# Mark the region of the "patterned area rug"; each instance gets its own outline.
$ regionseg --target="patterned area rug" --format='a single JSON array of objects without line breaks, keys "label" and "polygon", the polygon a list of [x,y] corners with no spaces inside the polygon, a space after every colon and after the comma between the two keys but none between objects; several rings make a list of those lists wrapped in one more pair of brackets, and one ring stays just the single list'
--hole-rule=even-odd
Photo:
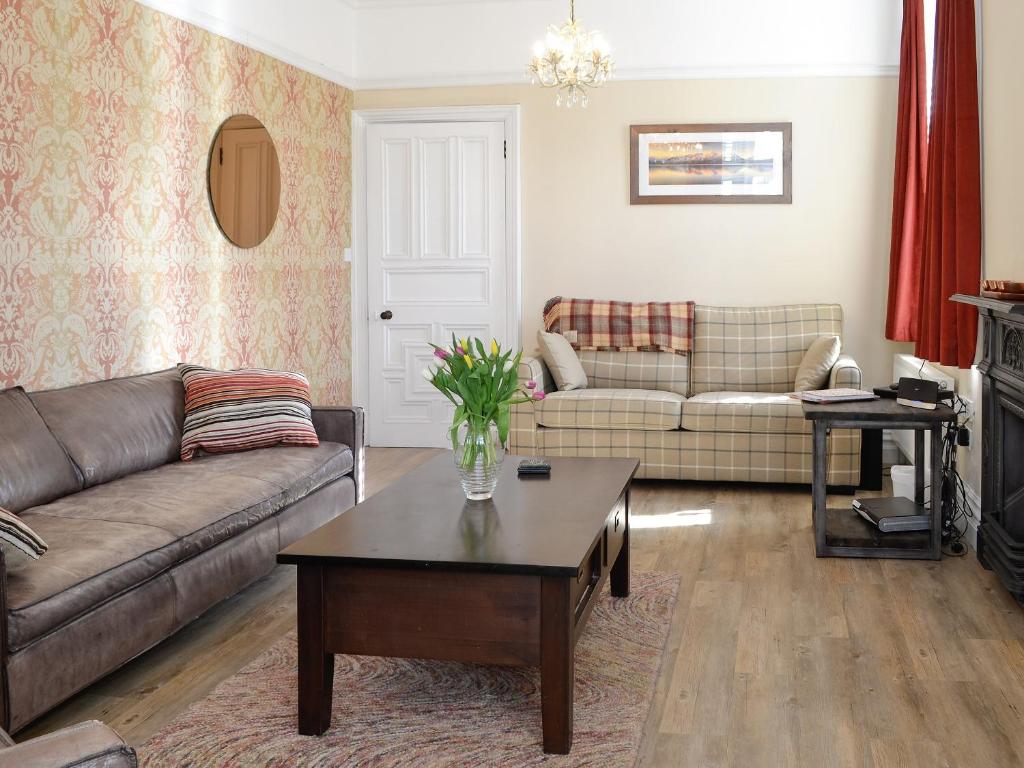
[{"label": "patterned area rug", "polygon": [[353,656],[336,656],[332,728],[322,737],[303,737],[296,733],[296,641],[293,633],[225,682],[138,750],[145,768],[177,766],[528,766],[551,764],[562,766],[632,766],[636,761],[645,720],[650,707],[678,589],[679,574],[633,572],[630,598],[612,599],[605,588],[576,649],[575,723],[574,744],[569,757],[546,756],[542,753],[539,672],[535,669]]}]

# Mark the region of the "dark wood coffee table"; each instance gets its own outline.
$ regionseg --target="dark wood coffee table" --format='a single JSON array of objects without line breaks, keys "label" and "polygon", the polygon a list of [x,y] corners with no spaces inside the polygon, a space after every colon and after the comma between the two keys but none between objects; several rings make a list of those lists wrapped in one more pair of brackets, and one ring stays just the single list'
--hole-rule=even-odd
[{"label": "dark wood coffee table", "polygon": [[497,491],[490,502],[466,502],[450,454],[445,453],[424,464],[395,483],[279,553],[277,562],[297,565],[298,637],[298,723],[300,734],[323,735],[331,723],[334,654],[356,654],[541,667],[543,742],[545,752],[567,754],[572,746],[573,719],[574,649],[604,582],[610,578],[613,596],[629,595],[629,487],[639,463],[633,459],[552,458],[551,478],[516,478],[517,457],[506,457]]}]

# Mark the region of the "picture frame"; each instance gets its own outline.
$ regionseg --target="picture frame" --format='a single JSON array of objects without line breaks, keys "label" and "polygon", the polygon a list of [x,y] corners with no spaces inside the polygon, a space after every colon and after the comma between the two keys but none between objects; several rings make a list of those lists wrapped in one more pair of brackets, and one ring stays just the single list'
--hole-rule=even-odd
[{"label": "picture frame", "polygon": [[788,122],[755,123],[661,124],[630,126],[630,204],[792,204],[792,123]]}]

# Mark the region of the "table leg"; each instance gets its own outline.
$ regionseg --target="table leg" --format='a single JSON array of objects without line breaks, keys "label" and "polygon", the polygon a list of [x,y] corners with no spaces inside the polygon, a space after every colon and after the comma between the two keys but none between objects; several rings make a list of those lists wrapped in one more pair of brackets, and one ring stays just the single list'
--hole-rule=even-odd
[{"label": "table leg", "polygon": [[630,589],[629,558],[630,538],[629,515],[629,490],[627,489],[625,502],[623,539],[621,549],[612,566],[610,574],[610,589],[613,597],[628,597]]},{"label": "table leg", "polygon": [[812,516],[814,529],[816,553],[820,557],[825,554],[826,544],[827,471],[827,424],[820,420],[814,420],[813,424],[812,469]]},{"label": "table leg", "polygon": [[324,570],[322,566],[300,565],[297,570],[298,684],[298,731],[304,735],[321,735],[329,728],[331,719],[334,664],[334,655],[325,651],[324,624]]},{"label": "table leg", "polygon": [[[915,461],[915,503],[921,505],[925,504],[925,486],[926,482],[925,471],[926,464],[925,455],[925,429],[916,429],[914,433]],[[933,475],[933,485],[938,479]]]},{"label": "table leg", "polygon": [[541,679],[543,747],[545,753],[568,754],[572,746],[573,728],[574,645],[573,640],[573,608],[571,604],[569,579],[562,577],[542,577],[541,596]]},{"label": "table leg", "polygon": [[[942,513],[942,489],[943,481],[942,440],[943,424],[934,424],[931,430],[931,472],[932,478],[931,487],[932,527],[932,559],[941,559]],[[919,463],[924,464],[923,460]]]}]

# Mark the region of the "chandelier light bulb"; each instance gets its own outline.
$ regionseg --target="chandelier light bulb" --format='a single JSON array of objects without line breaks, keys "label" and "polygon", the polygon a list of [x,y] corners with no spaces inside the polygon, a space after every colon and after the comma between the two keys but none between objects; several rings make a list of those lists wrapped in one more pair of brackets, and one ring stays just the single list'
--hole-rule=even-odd
[{"label": "chandelier light bulb", "polygon": [[570,108],[578,103],[585,108],[589,100],[587,93],[588,89],[601,86],[612,76],[614,65],[606,38],[599,32],[588,32],[575,18],[574,0],[570,0],[570,17],[562,26],[552,26],[548,28],[543,42],[538,41],[533,47],[533,58],[526,70],[531,81],[544,87],[557,89],[556,106],[564,104]]}]

